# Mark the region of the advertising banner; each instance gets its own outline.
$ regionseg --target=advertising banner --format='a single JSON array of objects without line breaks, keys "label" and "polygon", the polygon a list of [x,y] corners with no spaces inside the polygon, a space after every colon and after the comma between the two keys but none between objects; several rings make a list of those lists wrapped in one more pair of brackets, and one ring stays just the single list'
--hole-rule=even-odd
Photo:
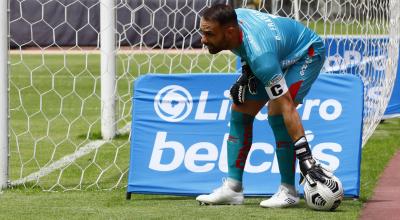
[{"label": "advertising banner", "polygon": [[[229,130],[230,108],[232,102],[229,98],[229,88],[239,75],[235,74],[177,74],[173,75],[152,74],[139,77],[135,82],[133,104],[130,165],[127,192],[160,194],[193,195],[208,193],[222,184],[222,180],[227,174],[227,141]],[[361,80],[355,76],[351,75],[321,74],[298,110],[314,155],[323,165],[332,170],[342,181],[346,196],[355,197],[359,196],[360,174],[360,162],[363,101],[363,88]],[[273,135],[267,120],[267,112],[265,108],[256,117],[254,124],[253,144],[247,159],[244,176],[244,194],[249,195],[273,195],[280,184],[280,178]]]},{"label": "advertising banner", "polygon": [[397,71],[397,75],[394,87],[392,93],[391,98],[384,114],[384,119],[387,118],[400,117],[400,63],[400,49],[399,51],[399,55]]},{"label": "advertising banner", "polygon": [[[326,60],[323,70],[327,72],[344,72],[352,74],[359,74],[373,78],[381,77],[385,76],[387,53],[387,48],[382,45],[388,45],[389,38],[386,36],[370,36],[366,38],[365,36],[356,36],[352,37],[346,36],[325,37],[325,44],[327,49],[326,54]],[[383,118],[400,117],[400,68],[397,68],[397,76],[391,97],[385,112]],[[380,97],[381,91],[385,90],[384,85],[380,85],[376,83],[369,83],[368,80],[363,80],[365,84],[365,92],[368,98],[366,101],[366,112],[370,108],[374,108],[373,106]]]},{"label": "advertising banner", "polygon": [[384,114],[383,119],[398,117],[400,117],[400,70],[397,74],[397,76],[394,88],[392,93],[391,98]]}]

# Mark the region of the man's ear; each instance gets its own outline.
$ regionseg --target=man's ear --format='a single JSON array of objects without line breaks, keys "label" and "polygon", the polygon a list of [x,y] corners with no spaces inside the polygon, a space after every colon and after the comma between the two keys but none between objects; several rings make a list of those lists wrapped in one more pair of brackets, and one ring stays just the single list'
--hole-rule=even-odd
[{"label": "man's ear", "polygon": [[236,29],[232,26],[229,26],[225,28],[225,32],[228,37],[231,38],[234,36],[233,34],[235,30]]}]

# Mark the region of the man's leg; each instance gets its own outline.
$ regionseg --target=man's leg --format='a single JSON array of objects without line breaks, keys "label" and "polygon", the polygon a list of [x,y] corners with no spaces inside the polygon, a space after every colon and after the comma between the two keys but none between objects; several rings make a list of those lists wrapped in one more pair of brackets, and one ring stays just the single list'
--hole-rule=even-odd
[{"label": "man's leg", "polygon": [[253,123],[255,116],[265,104],[267,102],[263,101],[248,100],[242,105],[237,105],[233,104],[231,112],[230,129],[229,137],[227,142],[228,160],[228,180],[235,180],[231,182],[237,183],[236,186],[232,184],[234,190],[238,191],[241,190],[241,186],[242,178],[248,154],[250,150],[252,143],[253,127]]},{"label": "man's leg", "polygon": [[264,105],[265,105],[266,101],[251,100],[246,100],[245,104],[237,105],[233,104],[231,112],[230,129],[229,137],[227,143],[228,169],[228,179],[224,182],[222,187],[219,188],[209,195],[201,195],[196,198],[197,201],[207,204],[242,204],[244,199],[242,189],[242,178],[248,153],[251,147],[252,141],[252,135],[253,123],[255,116]]},{"label": "man's leg", "polygon": [[268,121],[273,131],[276,143],[276,152],[281,178],[281,184],[276,194],[273,195],[270,199],[262,201],[260,204],[260,206],[268,208],[280,208],[292,206],[298,204],[299,200],[295,187],[295,166],[296,158],[293,145],[292,140],[286,128],[282,115],[273,115],[269,114]]},{"label": "man's leg", "polygon": [[[263,201],[260,205],[264,207],[286,207],[298,203],[298,198],[294,185],[295,177],[295,166],[296,156],[294,152],[294,146],[293,142],[296,141],[290,136],[282,115],[281,114],[281,110],[277,108],[276,109],[272,102],[269,106],[269,122],[274,134],[277,145],[276,150],[281,177],[281,186],[276,195],[280,195],[280,197],[273,196],[271,199]],[[289,88],[290,97],[292,98],[292,103],[295,108],[303,99],[316,79],[324,62],[324,48],[318,48],[314,54],[314,48],[309,49],[308,54],[286,71],[285,79]],[[296,200],[297,202],[291,203]],[[285,193],[279,193],[283,191]]]},{"label": "man's leg", "polygon": [[[254,116],[244,113],[236,111],[232,109],[231,113],[230,128],[229,136],[227,142],[228,160],[228,177],[241,183],[244,169],[248,153],[251,147],[252,141]],[[240,191],[241,187],[237,187],[235,191]]]},{"label": "man's leg", "polygon": [[[276,145],[276,151],[281,178],[281,184],[285,184],[289,186],[294,190],[295,178],[295,161],[296,159],[291,138],[288,133],[286,128],[284,122],[282,115],[278,115],[272,116],[268,116],[268,121],[273,131],[275,139]],[[291,192],[294,193],[296,192]]]}]

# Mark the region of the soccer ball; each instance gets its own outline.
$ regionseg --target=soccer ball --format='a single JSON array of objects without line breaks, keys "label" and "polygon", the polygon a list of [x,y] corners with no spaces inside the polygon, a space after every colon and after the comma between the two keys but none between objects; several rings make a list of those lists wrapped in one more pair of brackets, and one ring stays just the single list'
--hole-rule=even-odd
[{"label": "soccer ball", "polygon": [[340,204],[343,198],[343,189],[342,184],[336,176],[332,175],[332,177],[328,179],[325,184],[319,183],[321,182],[316,181],[317,185],[315,187],[311,187],[307,181],[305,182],[304,189],[304,197],[308,206],[312,209],[319,210],[328,211],[332,211],[336,209]]}]

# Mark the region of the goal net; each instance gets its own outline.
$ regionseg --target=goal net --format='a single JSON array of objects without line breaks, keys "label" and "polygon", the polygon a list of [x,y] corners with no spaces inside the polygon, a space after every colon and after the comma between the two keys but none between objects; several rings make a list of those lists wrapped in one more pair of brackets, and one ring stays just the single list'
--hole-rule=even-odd
[{"label": "goal net", "polygon": [[[165,73],[236,72],[236,57],[228,52],[210,56],[200,43],[199,22],[202,11],[213,3],[228,3],[236,7],[246,7],[299,20],[324,38],[329,52],[323,71],[336,74],[353,74],[361,76],[365,87],[363,144],[370,137],[383,115],[394,83],[398,57],[400,25],[399,11],[400,5],[397,0],[326,0],[209,0],[205,1],[187,0],[103,0],[99,1],[85,0],[9,0],[9,22],[1,31],[9,31],[9,52],[6,58],[9,65],[9,184],[14,187],[39,188],[46,191],[56,191],[98,189],[109,189],[125,187],[129,162],[130,128],[132,105],[132,84],[139,76],[149,73]],[[105,113],[108,101],[116,112]],[[114,129],[109,137],[103,131],[104,127]],[[113,82],[108,91],[103,91],[104,83]],[[116,95],[103,98],[104,93]],[[115,70],[115,75],[108,74]]]}]

